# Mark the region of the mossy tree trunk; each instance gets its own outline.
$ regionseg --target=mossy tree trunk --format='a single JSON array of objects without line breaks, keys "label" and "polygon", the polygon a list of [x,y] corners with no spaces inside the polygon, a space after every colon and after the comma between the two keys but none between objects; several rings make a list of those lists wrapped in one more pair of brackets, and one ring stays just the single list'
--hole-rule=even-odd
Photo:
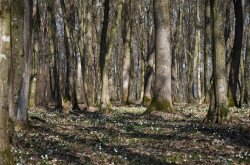
[{"label": "mossy tree trunk", "polygon": [[9,115],[8,114],[8,75],[10,64],[11,57],[10,38],[10,1],[8,0],[0,0],[0,53],[0,164],[7,165],[14,165],[14,161],[12,156],[10,147],[9,143],[9,139],[7,131],[7,124]]},{"label": "mossy tree trunk", "polygon": [[147,111],[149,112],[152,111],[157,111],[172,112],[173,110],[172,104],[171,85],[171,57],[170,34],[170,28],[169,5],[169,0],[155,0],[153,1],[154,9],[155,31],[155,39],[156,43],[155,48],[155,87],[152,101]]},{"label": "mossy tree trunk", "polygon": [[30,86],[31,66],[32,46],[32,2],[29,0],[24,0],[24,17],[23,36],[23,41],[24,61],[24,72],[22,80],[22,85],[20,95],[16,121],[16,130],[19,130],[24,128],[28,126],[28,118],[29,94]]},{"label": "mossy tree trunk", "polygon": [[[214,75],[214,86],[213,90],[215,98],[214,106],[210,106],[207,116],[205,120],[209,122],[222,123],[228,120],[229,120],[228,100],[227,95],[227,87],[226,66],[226,53],[225,48],[224,31],[225,23],[224,25],[225,15],[225,4],[226,0],[214,0],[212,4],[212,17],[213,21],[212,28],[213,46],[214,50],[213,53],[214,53],[213,57]],[[212,101],[210,104],[213,103]],[[212,97],[211,100],[213,100]]]}]

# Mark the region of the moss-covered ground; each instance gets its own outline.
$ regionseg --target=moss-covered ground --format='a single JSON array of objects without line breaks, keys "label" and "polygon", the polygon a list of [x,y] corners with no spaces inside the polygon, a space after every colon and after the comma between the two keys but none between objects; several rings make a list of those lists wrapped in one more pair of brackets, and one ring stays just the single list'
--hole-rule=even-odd
[{"label": "moss-covered ground", "polygon": [[19,132],[14,135],[12,143],[12,150],[15,156],[16,163],[23,164],[51,164],[66,165],[71,164],[79,165],[96,164],[100,165],[119,164],[123,165],[130,164],[234,164],[250,164],[250,113],[249,109],[230,109],[233,118],[232,122],[224,125],[207,124],[201,123],[207,112],[207,106],[199,107],[182,105],[175,107],[176,113],[153,112],[146,115],[141,115],[146,109],[142,107],[113,107],[113,111],[107,114],[101,113],[92,108],[86,111],[72,112],[65,114],[61,114],[56,111],[48,109],[37,108],[30,110],[30,128]]}]

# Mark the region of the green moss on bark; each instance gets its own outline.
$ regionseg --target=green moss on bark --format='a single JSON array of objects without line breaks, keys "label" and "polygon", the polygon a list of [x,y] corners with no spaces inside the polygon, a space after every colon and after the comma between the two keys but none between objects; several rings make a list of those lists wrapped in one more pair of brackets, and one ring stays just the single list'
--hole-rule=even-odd
[{"label": "green moss on bark", "polygon": [[146,96],[144,96],[143,99],[143,105],[147,107],[151,105],[150,104],[152,101],[152,99]]},{"label": "green moss on bark", "polygon": [[229,90],[228,95],[228,107],[235,107],[235,105],[232,94]]},{"label": "green moss on bark", "polygon": [[214,123],[221,124],[227,122],[231,122],[232,118],[230,114],[229,108],[228,108],[224,106],[218,106],[218,107],[211,109],[209,109],[208,113],[205,119],[204,118],[204,122]]},{"label": "green moss on bark", "polygon": [[108,105],[107,106],[102,108],[101,111],[101,113],[109,114],[112,113],[113,109],[112,111],[112,106],[110,104]]},{"label": "green moss on bark", "polygon": [[170,113],[174,111],[174,110],[171,103],[167,100],[152,100],[152,101],[148,108],[145,112],[144,114],[151,113],[149,112],[156,111],[165,112]]},{"label": "green moss on bark", "polygon": [[15,164],[14,161],[13,155],[12,155],[10,147],[6,147],[8,148],[4,151],[2,153],[3,160],[5,165],[14,165]]}]

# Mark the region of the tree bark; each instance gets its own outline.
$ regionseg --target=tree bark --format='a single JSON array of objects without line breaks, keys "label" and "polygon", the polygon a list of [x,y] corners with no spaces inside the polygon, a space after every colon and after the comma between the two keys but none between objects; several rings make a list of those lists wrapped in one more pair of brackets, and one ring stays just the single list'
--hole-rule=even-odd
[{"label": "tree bark", "polygon": [[229,101],[233,101],[235,106],[237,107],[241,106],[240,105],[237,98],[237,92],[239,81],[239,71],[241,55],[242,44],[243,34],[243,12],[242,1],[240,0],[234,0],[233,3],[234,1],[235,20],[235,35],[233,49],[231,55],[231,64],[229,78],[229,86],[232,96],[233,100],[229,100]]},{"label": "tree bark", "polygon": [[208,60],[211,55],[211,33],[212,35],[211,26],[211,13],[210,4],[210,0],[206,0],[205,3],[205,25],[204,42],[204,96],[205,94],[204,104],[209,103],[209,79],[211,79],[207,76],[209,76],[208,64]]},{"label": "tree bark", "polygon": [[153,1],[154,5],[154,9],[155,31],[155,39],[156,43],[155,48],[156,46],[155,53],[155,87],[153,97],[153,99],[147,111],[147,112],[156,111],[172,112],[173,110],[172,104],[171,85],[171,56],[170,33],[170,27],[169,4],[169,0],[155,0]]},{"label": "tree bark", "polygon": [[[103,49],[105,50],[100,50],[105,52],[103,53],[101,53],[100,56],[100,61],[101,79],[101,94],[100,109],[105,111],[109,109],[111,105],[110,106],[109,87],[108,68],[108,66],[112,53],[114,45],[115,40],[117,36],[117,31],[118,27],[120,24],[122,8],[124,1],[125,0],[120,0],[116,3],[118,3],[116,14],[114,19],[114,23],[112,27],[111,28],[110,36],[107,43],[106,48]],[[105,34],[106,29],[104,29],[102,35],[104,35],[103,40],[106,38],[104,34]],[[104,23],[102,24],[108,23],[106,18],[104,18]],[[109,5],[106,6],[109,8]],[[104,28],[107,28],[105,25]],[[107,17],[107,15],[103,15],[105,16]],[[107,11],[106,7],[105,8]],[[105,41],[104,44],[106,43]]]},{"label": "tree bark", "polygon": [[151,96],[152,89],[152,85],[154,70],[154,66],[155,48],[155,33],[153,29],[152,30],[148,32],[148,47],[146,63],[146,70],[144,84],[144,90],[143,105],[148,106],[149,106],[152,100],[152,94]]},{"label": "tree bark", "polygon": [[38,66],[37,78],[36,85],[36,98],[35,103],[36,101],[36,106],[44,106],[46,107],[48,103],[49,92],[48,88],[49,90],[49,62],[48,55],[46,50],[47,42],[47,37],[46,39],[47,33],[46,29],[47,25],[46,21],[47,17],[46,12],[47,6],[43,0],[38,6],[39,8],[40,21],[39,36],[40,37],[39,41],[39,45]]},{"label": "tree bark", "polygon": [[[226,65],[226,52],[225,48],[224,31],[225,23],[224,25],[225,15],[225,4],[226,0],[213,0],[212,2],[211,0],[212,6],[212,14],[213,24],[212,28],[213,38],[213,44],[214,52],[213,50],[214,55],[213,59],[214,73],[214,91],[215,101],[214,106],[209,106],[211,107],[208,112],[206,119],[206,121],[211,122],[215,122],[219,124],[220,124],[225,121],[229,120],[228,100],[227,95],[227,86]],[[211,100],[213,100],[212,97]]]},{"label": "tree bark", "polygon": [[123,70],[122,75],[123,83],[123,88],[122,102],[123,104],[127,104],[128,103],[129,93],[129,87],[130,75],[131,57],[131,32],[132,28],[131,23],[132,25],[131,17],[132,19],[131,14],[132,11],[131,6],[131,0],[130,0],[126,2],[125,2],[123,10],[124,10],[124,17],[125,17],[123,37],[124,50],[123,59]]},{"label": "tree bark", "polygon": [[10,24],[11,26],[10,17],[10,1],[8,0],[0,0],[0,26],[1,24],[0,31],[0,83],[0,164],[9,165],[14,165],[14,161],[12,156],[10,147],[9,143],[9,139],[7,130],[8,116],[9,118],[8,111],[8,75],[10,64],[11,55],[10,38]]},{"label": "tree bark", "polygon": [[28,109],[29,97],[30,81],[31,71],[30,67],[31,63],[32,47],[32,40],[31,42],[32,36],[32,9],[32,2],[29,0],[24,0],[24,17],[23,36],[23,40],[24,60],[24,72],[22,80],[22,86],[19,100],[19,104],[17,113],[16,126],[16,130],[19,130],[24,128],[28,126]]},{"label": "tree bark", "polygon": [[59,58],[57,48],[57,44],[58,40],[56,34],[56,20],[55,16],[56,4],[54,1],[51,1],[49,5],[51,10],[49,14],[49,19],[48,19],[50,22],[48,33],[49,33],[50,51],[51,55],[53,59],[53,69],[54,87],[54,93],[55,109],[61,111],[62,111],[63,106],[62,105],[62,101],[60,84],[59,71]]}]

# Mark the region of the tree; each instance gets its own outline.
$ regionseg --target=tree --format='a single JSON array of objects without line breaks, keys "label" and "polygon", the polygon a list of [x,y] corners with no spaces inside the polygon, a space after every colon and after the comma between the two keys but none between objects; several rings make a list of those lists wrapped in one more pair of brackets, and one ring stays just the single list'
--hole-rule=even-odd
[{"label": "tree", "polygon": [[64,0],[59,1],[61,2],[62,11],[64,16],[64,23],[65,43],[66,52],[67,68],[67,74],[66,79],[69,78],[69,83],[70,85],[68,90],[67,87],[65,93],[69,93],[67,92],[70,91],[70,96],[67,96],[67,99],[70,99],[72,107],[71,105],[72,110],[80,110],[77,99],[76,92],[76,68],[77,58],[75,53],[74,52],[75,49],[74,36],[73,32],[75,27],[75,11],[74,2],[73,0],[67,1],[67,3],[64,2]]},{"label": "tree", "polygon": [[[245,94],[244,94],[246,98],[246,102],[248,105],[249,108],[250,106],[250,20],[247,26],[248,26],[247,30],[248,29],[247,33],[248,33],[247,39],[246,52],[245,71],[245,81],[246,89]],[[250,16],[250,2],[249,2],[246,4],[247,8],[246,10],[248,14],[248,19]]]},{"label": "tree", "polygon": [[172,104],[171,85],[171,57],[170,34],[170,26],[169,5],[169,1],[167,0],[155,0],[153,1],[154,9],[155,31],[155,67],[155,87],[152,101],[147,111],[152,111],[156,110],[157,111],[172,112],[173,110]]},{"label": "tree", "polygon": [[47,40],[48,40],[47,35],[46,27],[48,26],[47,23],[47,15],[46,11],[48,6],[47,5],[44,0],[38,4],[38,8],[39,14],[38,14],[40,17],[38,21],[39,21],[40,28],[39,29],[39,48],[38,59],[38,63],[36,87],[36,106],[47,106],[48,104],[49,90],[49,58],[48,54],[46,50],[47,44],[48,43]]},{"label": "tree", "polygon": [[0,26],[1,24],[0,31],[0,164],[9,165],[14,165],[14,162],[12,157],[11,150],[9,144],[9,140],[7,130],[7,124],[9,115],[8,114],[8,73],[10,65],[11,54],[10,39],[10,1],[6,0],[0,0]]},{"label": "tree", "polygon": [[129,87],[130,75],[131,57],[131,40],[132,22],[132,4],[131,6],[132,2],[133,1],[129,0],[125,2],[123,9],[124,10],[123,12],[125,19],[124,23],[124,27],[123,32],[124,30],[123,39],[124,48],[123,61],[123,71],[122,76],[123,82],[122,96],[122,100],[123,104],[127,104],[128,103],[129,93]]},{"label": "tree", "polygon": [[32,45],[32,22],[31,24],[32,18],[32,1],[30,0],[24,0],[24,17],[23,36],[23,41],[24,61],[24,73],[22,79],[22,85],[20,95],[18,108],[16,122],[16,130],[19,130],[24,128],[27,127],[28,123],[28,107],[29,99],[30,79],[31,71],[30,69],[32,49],[31,43]]},{"label": "tree", "polygon": [[232,96],[233,100],[228,100],[234,102],[233,104],[238,107],[240,107],[240,104],[238,103],[237,94],[237,88],[240,82],[239,81],[239,73],[241,54],[242,47],[243,31],[243,11],[242,0],[234,0],[233,3],[234,1],[235,20],[235,35],[233,49],[231,55],[231,63],[229,79],[229,85],[230,91],[232,94]]},{"label": "tree", "polygon": [[[226,0],[211,0],[210,2],[212,7],[211,7],[213,23],[212,24],[212,29],[213,51],[213,81],[214,79],[213,85],[214,83],[213,90],[215,98],[214,105],[215,106],[210,106],[206,119],[206,121],[211,122],[215,122],[219,124],[225,121],[229,120],[228,98],[227,97],[227,87],[226,66],[226,53],[225,48],[224,31],[225,23],[224,25],[225,15],[225,4]],[[212,100],[210,104],[213,103]]]},{"label": "tree", "polygon": [[55,1],[51,1],[49,4],[49,12],[50,10],[48,21],[49,19],[48,36],[49,36],[50,50],[51,56],[53,60],[53,68],[54,86],[54,98],[53,98],[55,102],[55,109],[62,111],[63,106],[62,105],[62,101],[60,84],[59,67],[59,56],[57,46],[58,42],[58,38],[56,35],[56,19],[55,15],[56,11],[56,3]]},{"label": "tree", "polygon": [[[102,47],[100,48],[101,50],[100,57],[100,61],[101,81],[101,95],[100,108],[104,110],[110,107],[109,87],[108,68],[109,61],[110,61],[114,45],[115,40],[117,36],[117,30],[120,24],[122,8],[123,6],[124,0],[121,0],[117,1],[117,9],[114,20],[114,24],[112,26],[110,31],[110,35],[107,40],[107,33],[106,28],[108,28],[108,20],[109,10],[109,0],[105,0],[104,18],[102,34],[101,39],[101,46],[102,44],[103,41],[105,47],[104,47],[102,51]],[[105,45],[106,43],[106,47]]]},{"label": "tree", "polygon": [[204,103],[208,103],[209,97],[209,77],[208,64],[208,60],[211,55],[211,33],[212,35],[211,26],[211,13],[210,4],[210,0],[205,0],[205,12],[204,10],[205,18],[205,26],[204,43],[204,94],[205,96]]}]

